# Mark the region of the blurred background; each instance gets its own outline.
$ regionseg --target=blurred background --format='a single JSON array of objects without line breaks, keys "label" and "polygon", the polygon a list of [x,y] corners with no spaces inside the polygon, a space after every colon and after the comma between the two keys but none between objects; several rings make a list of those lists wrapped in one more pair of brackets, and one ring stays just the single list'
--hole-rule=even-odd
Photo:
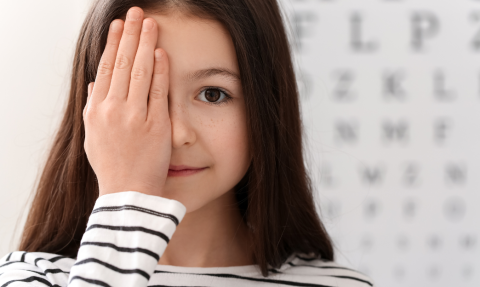
[{"label": "blurred background", "polygon": [[[287,20],[301,95],[302,111],[306,133],[305,146],[307,163],[315,185],[320,214],[335,243],[338,262],[366,273],[373,278],[377,286],[462,286],[480,286],[480,150],[479,122],[480,115],[480,0],[279,0]],[[31,199],[30,195],[46,157],[52,138],[61,118],[69,85],[68,80],[76,39],[91,0],[4,1],[0,13],[0,64],[0,87],[1,91],[0,120],[1,139],[0,144],[0,256],[16,249]]]}]

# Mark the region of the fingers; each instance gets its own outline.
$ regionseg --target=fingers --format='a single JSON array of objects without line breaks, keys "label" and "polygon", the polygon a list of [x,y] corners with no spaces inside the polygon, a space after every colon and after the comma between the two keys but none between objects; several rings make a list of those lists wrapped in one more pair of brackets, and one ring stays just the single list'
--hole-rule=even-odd
[{"label": "fingers", "polygon": [[[157,114],[162,107],[155,107],[163,104],[163,109],[168,115],[168,104],[167,100],[168,88],[168,61],[165,51],[160,49],[159,53],[164,55],[162,60],[154,60],[154,50],[156,46],[158,35],[158,24],[151,18],[143,19],[144,15],[143,10],[137,7],[133,7],[128,11],[125,23],[119,19],[113,21],[110,28],[106,47],[99,65],[95,85],[89,86],[89,94],[84,112],[84,116],[90,105],[109,99],[128,101],[129,105],[133,107],[135,111],[146,118],[151,105]],[[151,100],[154,104],[149,105],[149,92]]]},{"label": "fingers", "polygon": [[168,101],[169,79],[169,64],[168,57],[166,53],[163,49],[159,48],[155,50],[155,56],[154,69],[151,86],[150,87],[149,100],[148,104],[147,121],[152,121],[153,119],[157,119],[163,121],[169,118],[168,109]]},{"label": "fingers", "polygon": [[109,91],[116,57],[118,48],[122,35],[124,24],[123,20],[117,19],[111,23],[107,40],[106,46],[101,58],[99,65],[95,82],[94,90],[92,92],[93,96],[91,102],[92,104],[99,103],[105,99]]},{"label": "fingers", "polygon": [[150,18],[144,19],[138,48],[132,69],[129,89],[127,99],[128,103],[135,109],[146,117],[147,113],[147,101],[151,83],[152,81],[152,74],[154,67],[154,52],[157,41],[158,34],[157,29],[157,24],[155,20]]},{"label": "fingers", "polygon": [[143,15],[143,10],[137,7],[133,7],[128,11],[124,27],[123,32],[116,56],[114,68],[109,92],[108,93],[107,99],[113,99],[126,100],[128,92],[131,74],[131,71],[139,43],[139,37],[142,26]]}]

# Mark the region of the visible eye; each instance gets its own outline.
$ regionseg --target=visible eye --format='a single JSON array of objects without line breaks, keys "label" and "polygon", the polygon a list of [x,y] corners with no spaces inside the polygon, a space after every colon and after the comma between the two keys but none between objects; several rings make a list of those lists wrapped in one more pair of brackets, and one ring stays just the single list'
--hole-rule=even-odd
[{"label": "visible eye", "polygon": [[206,88],[200,92],[199,96],[205,98],[207,104],[211,104],[216,105],[225,104],[230,101],[233,98],[226,93],[226,92],[221,89],[217,87],[208,87]]}]

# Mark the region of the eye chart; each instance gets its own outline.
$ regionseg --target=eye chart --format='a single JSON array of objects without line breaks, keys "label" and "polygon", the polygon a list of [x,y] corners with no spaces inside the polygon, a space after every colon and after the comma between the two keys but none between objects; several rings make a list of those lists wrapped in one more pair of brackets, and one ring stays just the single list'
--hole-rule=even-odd
[{"label": "eye chart", "polygon": [[480,286],[480,0],[282,0],[281,4],[289,20],[294,48],[306,135],[307,163],[313,179],[322,218],[335,243],[339,262],[368,274],[378,286],[436,286]]}]

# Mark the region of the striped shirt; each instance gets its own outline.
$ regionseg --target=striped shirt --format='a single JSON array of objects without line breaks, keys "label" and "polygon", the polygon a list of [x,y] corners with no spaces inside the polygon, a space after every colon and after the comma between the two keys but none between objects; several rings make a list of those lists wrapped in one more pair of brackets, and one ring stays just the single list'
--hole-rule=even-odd
[{"label": "striped shirt", "polygon": [[5,255],[0,260],[0,287],[13,286],[131,286],[139,287],[146,286],[154,287],[177,286],[261,286],[265,287],[273,286],[364,287],[374,286],[372,280],[360,272],[341,266],[335,262],[318,259],[310,259],[304,254],[293,254],[277,269],[269,268],[269,277],[263,277],[257,265],[222,267],[185,267],[157,264],[177,226],[182,220],[186,212],[185,206],[177,201],[133,191],[126,191],[100,196],[97,200],[91,214],[76,258],[71,258],[51,253],[15,251]]}]

